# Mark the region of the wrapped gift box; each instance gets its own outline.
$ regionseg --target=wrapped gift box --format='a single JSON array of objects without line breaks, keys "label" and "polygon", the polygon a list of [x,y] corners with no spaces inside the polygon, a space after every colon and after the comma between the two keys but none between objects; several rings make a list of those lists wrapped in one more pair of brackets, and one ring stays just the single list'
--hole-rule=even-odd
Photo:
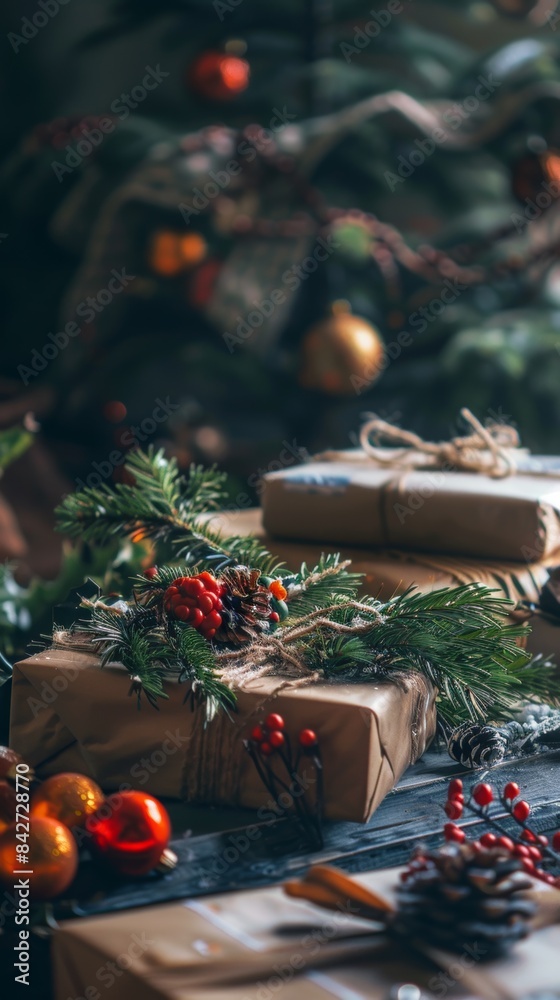
[{"label": "wrapped gift box", "polygon": [[[338,550],[343,559],[351,559],[353,571],[364,574],[362,592],[386,600],[414,585],[424,592],[474,582],[479,582],[502,592],[504,596],[513,601],[536,601],[541,588],[549,577],[547,567],[558,564],[558,554],[534,563],[519,563],[469,559],[427,553],[392,550],[374,550],[361,547],[344,546]],[[310,565],[316,564],[323,553],[334,548],[309,541],[296,542],[270,537],[264,531],[261,511],[257,509],[227,512],[212,516],[212,524],[225,534],[254,535],[279,559],[285,562],[289,569],[297,570],[303,561]]]},{"label": "wrapped gift box", "polygon": [[291,539],[328,543],[330,547],[344,545],[396,547],[404,549],[530,562],[545,558],[560,547],[560,477],[556,474],[518,474],[499,479],[478,473],[379,468],[361,452],[344,452],[343,460],[319,461],[266,474],[262,499],[264,527],[270,535]]},{"label": "wrapped gift box", "polygon": [[[158,712],[145,703],[139,711],[135,699],[127,696],[131,677],[119,664],[101,668],[96,656],[67,649],[48,649],[15,665],[13,677],[10,742],[43,777],[63,771],[78,771],[94,777],[105,790],[139,787],[154,794],[190,801],[270,810],[271,802],[242,743],[250,728],[272,710],[284,715],[288,732],[294,741],[302,728],[312,727],[320,738],[324,769],[325,813],[328,818],[361,822],[367,820],[407,767],[419,757],[436,733],[435,691],[420,673],[399,673],[398,681],[366,684],[315,684],[294,689],[278,678],[259,679],[238,690],[238,714],[232,718],[222,712],[205,728],[203,711],[192,711],[184,701],[188,686],[166,681],[167,700],[160,700]],[[310,762],[300,768],[312,774]]]},{"label": "wrapped gift box", "polygon": [[530,627],[530,631],[523,643],[524,647],[533,655],[542,654],[551,658],[560,666],[560,620],[556,620],[551,617],[541,614],[538,609],[532,610],[524,608],[514,614],[516,620],[526,622]]},{"label": "wrapped gift box", "polygon": [[[439,951],[424,959],[406,947],[389,949],[373,934],[364,935],[373,926],[345,911],[331,912],[285,896],[280,887],[210,897],[63,923],[51,938],[56,1000],[89,996],[85,989],[110,990],[113,1000],[268,1000],[333,1000],[386,1000],[395,983],[412,982],[431,995],[464,998],[490,1000],[557,995],[560,925],[543,928],[516,946],[507,958],[483,963]],[[400,872],[392,869],[360,875],[357,881],[389,899]],[[535,897],[558,896],[558,891],[535,889]]]}]

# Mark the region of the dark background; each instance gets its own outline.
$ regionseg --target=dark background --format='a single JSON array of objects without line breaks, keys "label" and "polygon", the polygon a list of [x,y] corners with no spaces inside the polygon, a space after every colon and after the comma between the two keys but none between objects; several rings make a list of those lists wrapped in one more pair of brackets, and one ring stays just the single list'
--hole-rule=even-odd
[{"label": "dark background", "polygon": [[[186,469],[191,461],[217,462],[232,474],[232,499],[242,494],[258,502],[258,476],[278,463],[288,441],[293,450],[351,446],[364,412],[373,412],[429,436],[456,434],[459,407],[469,405],[481,419],[513,422],[533,451],[555,453],[560,412],[560,282],[555,193],[544,210],[529,207],[560,172],[558,25],[554,1],[402,2],[387,19],[388,3],[283,1],[141,3],[67,2],[24,45],[10,40],[41,8],[34,2],[4,4],[0,17],[3,42],[0,193],[2,346],[0,393],[0,428],[18,425],[31,412],[38,425],[35,445],[9,468],[1,485],[18,523],[4,532],[6,554],[20,556],[20,574],[55,574],[60,556],[51,512],[61,494],[99,474],[106,481],[122,478],[122,467],[109,458],[139,440],[133,428],[150,427],[141,443],[164,445]],[[256,122],[266,126],[283,107],[293,116],[268,147],[243,170],[188,223],[180,209],[228,160]],[[223,332],[234,332],[252,307],[286,284],[281,276],[335,231],[338,248],[289,295],[287,305],[230,350]],[[57,178],[54,169],[120,98],[158,66],[169,75],[75,167]],[[418,153],[423,109],[441,123],[457,101],[462,105],[489,74],[500,81],[490,98],[447,129],[447,138],[392,187],[387,177]],[[121,293],[39,370],[29,366],[76,315],[76,305],[106,287],[113,268],[134,275]],[[236,93],[219,74],[223,52],[247,60],[250,85]],[[438,303],[450,266],[474,268],[475,279],[448,305]],[[401,109],[349,119],[360,101],[397,92]],[[200,241],[172,275],[164,243],[195,234]],[[330,306],[346,299],[365,328],[328,323]],[[171,419],[153,421],[158,398],[172,402]],[[372,39],[363,34],[373,11],[384,24]],[[215,65],[210,81],[199,65],[208,55]],[[227,300],[224,275],[242,299]],[[430,311],[423,330],[417,316],[421,305]],[[385,343],[391,363],[378,367]]]}]

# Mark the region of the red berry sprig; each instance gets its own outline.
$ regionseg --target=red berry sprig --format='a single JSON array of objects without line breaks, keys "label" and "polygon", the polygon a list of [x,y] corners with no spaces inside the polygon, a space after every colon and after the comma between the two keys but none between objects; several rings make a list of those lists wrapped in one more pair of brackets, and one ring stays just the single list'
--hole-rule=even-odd
[{"label": "red berry sprig", "polygon": [[[284,718],[278,713],[272,712],[261,722],[253,726],[244,744],[251,757],[260,777],[276,804],[280,815],[287,810],[282,797],[286,792],[291,799],[293,811],[306,838],[314,847],[321,848],[323,844],[321,826],[323,803],[322,765],[317,734],[310,727],[299,731],[296,752],[294,757]],[[311,805],[307,796],[301,794],[301,784],[298,773],[299,765],[303,756],[310,758],[315,772],[315,802]],[[275,757],[280,763],[280,771],[285,770],[287,781],[272,764]]]},{"label": "red berry sprig", "polygon": [[[507,782],[498,798],[503,807],[522,829],[519,839],[511,836],[489,812],[491,804],[495,801],[495,792],[490,784],[482,782],[475,785],[467,802],[463,794],[463,782],[459,779],[452,779],[449,783],[447,800],[443,808],[449,819],[453,821],[460,819],[466,809],[489,824],[497,833],[490,831],[484,833],[473,845],[479,844],[485,848],[500,848],[520,860],[526,872],[532,876],[560,888],[560,877],[544,869],[543,864],[552,863],[560,868],[560,830],[553,835],[551,848],[547,836],[538,834],[526,825],[531,812],[531,805],[520,797],[520,787],[514,782]],[[444,824],[444,836],[447,841],[461,843],[466,840],[465,831],[454,822]]]},{"label": "red berry sprig", "polygon": [[250,733],[250,740],[260,755],[265,756],[270,756],[276,751],[280,751],[287,746],[287,738],[285,734],[285,720],[279,713],[271,713],[266,718],[264,722],[253,727]]},{"label": "red berry sprig", "polygon": [[195,576],[189,577],[179,577],[166,589],[164,597],[164,608],[169,616],[190,625],[202,634],[206,639],[212,639],[222,624],[222,617],[220,613],[223,607],[221,599],[227,589],[206,571]]}]

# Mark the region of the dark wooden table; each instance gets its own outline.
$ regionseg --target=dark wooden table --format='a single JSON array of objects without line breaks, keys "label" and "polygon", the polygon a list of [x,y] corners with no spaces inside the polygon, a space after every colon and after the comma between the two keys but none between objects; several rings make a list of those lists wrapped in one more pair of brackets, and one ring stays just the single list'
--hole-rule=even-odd
[{"label": "dark wooden table", "polygon": [[[178,803],[168,803],[175,830],[173,846],[180,859],[176,869],[164,877],[151,876],[132,883],[109,881],[102,883],[100,869],[84,865],[78,900],[55,904],[54,917],[59,920],[160,903],[176,899],[273,884],[304,873],[311,863],[330,862],[351,873],[403,864],[415,843],[421,841],[434,846],[442,842],[442,825],[447,820],[441,808],[446,798],[446,783],[450,776],[463,776],[466,788],[487,776],[496,786],[515,779],[534,808],[531,825],[541,833],[560,829],[560,750],[506,762],[488,772],[465,772],[451,761],[445,751],[430,751],[408,771],[367,824],[325,823],[323,850],[309,852],[292,822],[284,820],[258,827],[258,836],[246,837],[246,828],[255,825],[255,815],[249,811],[188,807]],[[49,938],[41,937],[33,944],[34,970],[32,987],[25,990],[26,1000],[51,1000]],[[9,932],[0,943],[0,977],[14,981]],[[465,820],[474,830],[479,821]],[[509,819],[505,819],[504,826],[511,829]]]},{"label": "dark wooden table", "polygon": [[[541,833],[560,829],[560,750],[505,762],[489,771],[466,772],[451,761],[445,751],[430,751],[404,775],[367,824],[331,822],[324,825],[324,848],[313,851],[304,845],[295,823],[283,819],[271,825],[261,824],[254,833],[255,815],[249,811],[187,807],[177,803],[168,803],[176,832],[172,845],[179,858],[177,869],[162,878],[151,876],[141,882],[100,886],[98,869],[95,874],[95,893],[91,893],[85,884],[83,896],[72,904],[74,915],[87,915],[195,896],[267,885],[302,874],[314,862],[334,864],[351,873],[397,865],[406,862],[413,845],[419,841],[432,845],[441,844],[447,781],[452,776],[462,776],[466,788],[485,777],[499,787],[509,780],[515,780],[533,806],[532,827]],[[59,918],[69,915],[69,907],[63,903],[54,910]],[[473,816],[460,821],[475,829],[479,821]],[[504,826],[512,830],[515,826],[505,813]],[[252,837],[247,837],[245,830],[252,826]]]}]

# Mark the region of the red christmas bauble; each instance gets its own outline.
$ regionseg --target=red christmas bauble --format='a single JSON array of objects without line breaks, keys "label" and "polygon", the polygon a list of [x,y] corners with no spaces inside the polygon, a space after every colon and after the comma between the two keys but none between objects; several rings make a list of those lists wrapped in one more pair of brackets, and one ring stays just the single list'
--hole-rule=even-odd
[{"label": "red christmas bauble", "polygon": [[142,791],[125,791],[108,797],[105,804],[89,825],[92,835],[92,848],[97,856],[123,875],[138,876],[146,874],[158,865],[169,842],[171,831],[171,824],[167,811],[157,799]]},{"label": "red christmas bauble", "polygon": [[231,100],[248,87],[250,76],[250,67],[248,62],[238,56],[219,51],[208,51],[201,54],[191,66],[188,75],[188,81],[192,88],[204,97],[210,100],[223,101]]}]

